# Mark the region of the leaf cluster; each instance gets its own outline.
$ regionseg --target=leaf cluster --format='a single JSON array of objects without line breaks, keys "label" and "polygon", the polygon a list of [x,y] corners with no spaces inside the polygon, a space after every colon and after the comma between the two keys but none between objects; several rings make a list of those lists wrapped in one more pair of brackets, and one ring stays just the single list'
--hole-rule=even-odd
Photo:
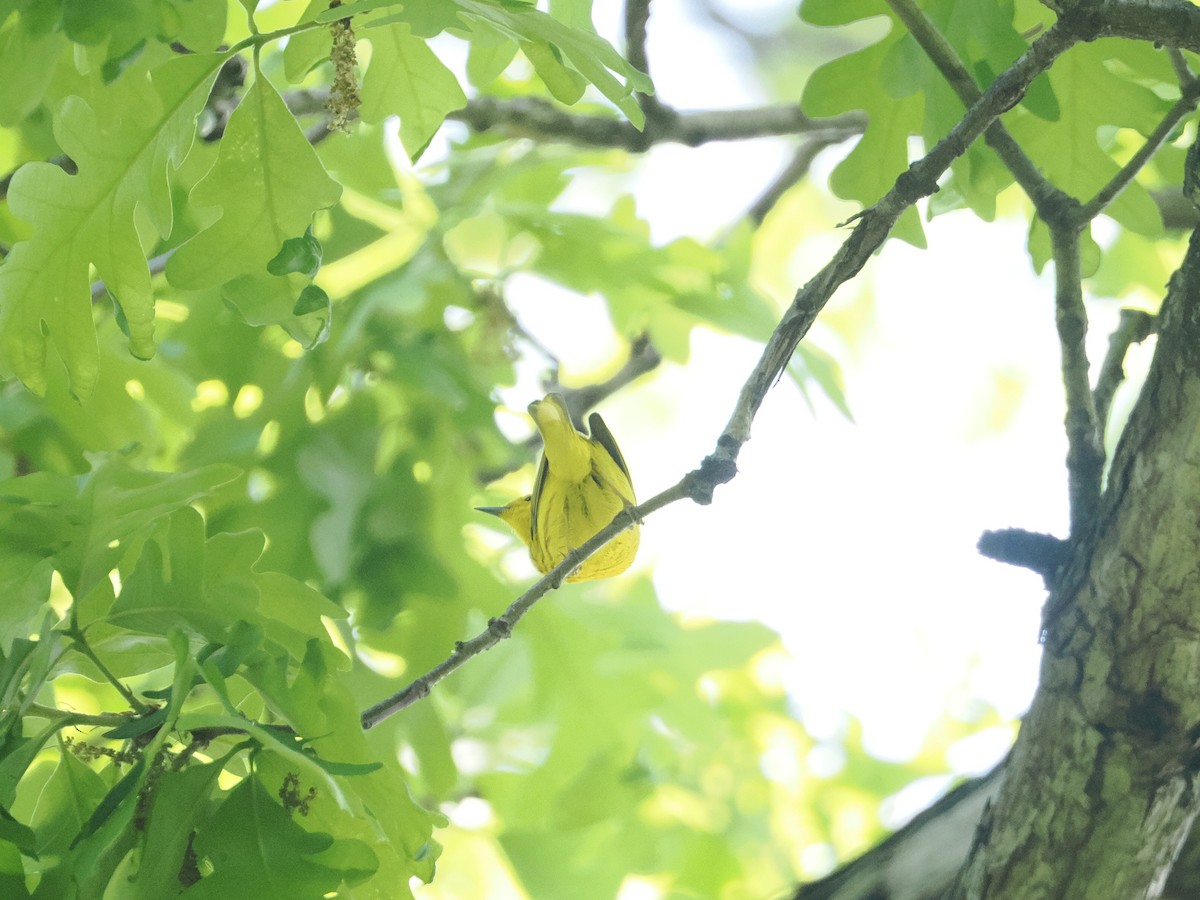
[{"label": "leaf cluster", "polygon": [[[899,10],[919,8],[985,91],[1051,22],[1032,0],[804,2],[804,20],[824,28],[883,16],[888,30],[814,69],[797,110],[761,114],[811,139],[756,213],[712,239],[655,240],[632,200],[619,194],[587,214],[567,202],[583,170],[618,180],[632,164],[623,129],[642,128],[645,142],[746,135],[674,111],[652,96],[652,82],[593,29],[588,0],[551,2],[549,13],[521,0],[392,0],[259,4],[252,0],[125,0],[118,4],[7,1],[0,12],[0,168],[7,170],[0,226],[0,597],[0,893],[7,897],[404,896],[438,861],[484,879],[507,869],[531,896],[613,896],[634,872],[685,896],[770,895],[811,867],[775,840],[851,853],[880,831],[876,801],[912,775],[937,772],[954,726],[912,766],[877,764],[846,734],[848,786],[822,773],[813,741],[789,715],[780,688],[765,676],[778,640],[760,625],[683,621],[662,611],[645,579],[586,589],[524,621],[504,650],[473,659],[428,701],[366,735],[360,710],[436,664],[508,603],[506,540],[471,516],[492,477],[529,460],[495,425],[496,394],[533,358],[555,378],[559,361],[522,326],[506,300],[519,275],[601,300],[619,342],[649,341],[671,363],[687,361],[693,329],[707,327],[784,347],[761,392],[783,371],[849,413],[833,357],[800,338],[833,289],[862,267],[838,262],[791,298],[798,239],[829,203],[798,180],[820,148],[862,131],[829,180],[833,193],[863,205],[894,203],[896,236],[923,243],[917,193],[894,199],[911,156],[960,125],[965,107]],[[1046,180],[1081,203],[1103,191],[1192,89],[1184,59],[1128,41],[1078,45],[1030,83],[1002,121]],[[1080,272],[1097,292],[1121,296],[1162,280],[1170,253],[1154,193],[1182,182],[1174,131],[1106,206],[1119,236],[1082,245]],[[1009,159],[976,141],[935,172],[928,215],[967,209],[988,220],[1009,209],[1030,210],[1030,253],[1039,268],[1056,246],[1038,199],[1016,200]],[[494,120],[485,130],[443,128],[448,116],[470,122],[483,101]],[[553,113],[557,132],[546,135],[528,110]],[[472,872],[481,847],[505,862]],[[811,285],[817,307],[797,307]]]}]

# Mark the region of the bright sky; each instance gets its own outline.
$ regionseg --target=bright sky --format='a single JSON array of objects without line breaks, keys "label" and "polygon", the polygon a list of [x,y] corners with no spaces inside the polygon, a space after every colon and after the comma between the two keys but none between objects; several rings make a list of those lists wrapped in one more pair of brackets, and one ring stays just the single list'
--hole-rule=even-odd
[{"label": "bright sky", "polygon": [[[863,272],[873,291],[877,321],[861,345],[846,349],[818,324],[813,336],[842,363],[854,424],[825,402],[812,413],[786,379],[767,397],[739,463],[741,474],[706,509],[678,503],[647,520],[639,564],[652,567],[662,602],[686,615],[758,619],[779,630],[791,655],[786,681],[805,726],[818,737],[836,731],[847,712],[864,722],[867,749],[895,760],[914,754],[931,724],[947,709],[965,709],[970,698],[982,698],[1010,718],[1024,712],[1036,681],[1040,605],[1045,596],[1039,576],[982,559],[973,547],[983,529],[1013,526],[1064,534],[1066,518],[1062,397],[1050,282],[1034,277],[1024,247],[1024,224],[986,225],[960,212],[927,224],[929,251],[891,241]],[[711,450],[760,348],[744,340],[697,330],[688,366],[669,366],[601,408],[621,443],[643,499],[674,482]],[[788,158],[784,142],[757,141],[689,148],[655,148],[619,188],[633,193],[658,242],[687,234],[706,240],[730,225]],[[688,15],[683,0],[655,0],[650,36],[651,66],[663,100],[683,108],[747,105],[763,101],[765,93],[743,75],[738,49],[721,42],[708,23]],[[530,281],[511,284],[508,296],[519,318],[563,360],[566,373],[584,373],[610,359],[615,347],[602,301],[572,297],[569,306],[554,291]],[[1007,750],[1006,733],[973,742],[952,760],[962,772],[984,771]],[[831,222],[798,256],[796,286],[806,280],[842,240]],[[603,212],[613,200],[614,183],[583,179],[564,198],[565,206]],[[619,2],[597,2],[596,26],[619,46]],[[794,2],[737,5],[759,23],[794,14]],[[1100,360],[1116,306],[1094,323],[1091,354]],[[532,373],[508,398],[518,411],[539,391]],[[828,312],[853,301],[862,289],[857,281],[835,296]],[[822,182],[843,149],[822,155],[813,175]]]}]

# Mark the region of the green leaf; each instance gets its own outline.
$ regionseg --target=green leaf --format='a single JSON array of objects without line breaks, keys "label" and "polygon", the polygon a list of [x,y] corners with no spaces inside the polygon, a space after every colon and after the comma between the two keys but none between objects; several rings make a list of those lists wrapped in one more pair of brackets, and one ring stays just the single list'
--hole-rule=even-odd
[{"label": "green leaf", "polygon": [[60,755],[56,768],[42,791],[31,824],[38,838],[38,849],[41,854],[64,853],[109,792],[104,780],[68,751]]},{"label": "green leaf", "polygon": [[247,885],[255,885],[255,896],[264,900],[293,900],[298,897],[319,897],[336,889],[346,872],[317,857],[335,845],[335,839],[330,834],[307,832],[269,795],[256,777],[249,777],[233,790],[208,822],[197,829],[194,845],[203,872],[211,866],[211,871],[184,893],[188,900],[220,900],[241,894]]},{"label": "green leaf", "polygon": [[[467,19],[481,21],[524,45],[536,44],[567,63],[621,110],[639,130],[644,124],[644,114],[633,95],[634,91],[653,93],[653,87],[648,77],[634,68],[606,41],[590,29],[572,27],[531,6],[516,4],[499,5],[480,0],[452,0]],[[545,53],[534,53],[545,62]]]},{"label": "green leaf", "polygon": [[258,327],[274,324],[281,326],[307,350],[323,342],[328,336],[332,320],[332,305],[326,293],[297,274],[280,278],[265,274],[242,275],[226,283],[221,290],[221,297],[247,324]]},{"label": "green leaf", "polygon": [[[816,117],[829,117],[855,110],[864,110],[868,117],[868,128],[853,149],[837,166],[830,177],[830,186],[837,196],[858,201],[865,207],[874,203],[890,190],[899,174],[909,166],[908,142],[911,135],[920,133],[923,104],[919,93],[896,97],[894,81],[885,77],[885,68],[895,47],[906,33],[894,26],[892,31],[881,41],[859,51],[839,57],[818,68],[806,83],[801,103],[807,114]],[[893,235],[919,247],[926,246],[916,207],[909,207],[893,228]]]},{"label": "green leaf", "polygon": [[144,765],[144,758],[140,758],[132,767],[105,795],[95,808],[69,846],[73,849],[97,832],[122,805],[130,797],[141,778]]},{"label": "green leaf", "polygon": [[460,17],[460,10],[456,3],[445,0],[357,0],[334,8],[328,8],[314,17],[317,22],[329,23],[348,16],[361,17],[363,13],[379,10],[387,10],[412,27],[413,33],[420,37],[429,38],[449,28],[462,28],[464,24]]},{"label": "green leaf", "polygon": [[267,622],[266,634],[287,648],[294,659],[303,659],[308,643],[313,638],[328,644],[329,636],[324,620],[339,620],[347,617],[347,611],[301,581],[279,572],[254,573],[253,580],[258,590],[260,612]]},{"label": "green leaf", "polygon": [[0,840],[8,842],[14,845],[25,855],[35,859],[39,856],[36,851],[36,836],[31,828],[15,819],[6,807],[0,806]]},{"label": "green leaf", "polygon": [[468,79],[471,84],[479,88],[485,88],[501,75],[512,61],[518,49],[518,43],[490,29],[481,25],[473,30],[466,69]]},{"label": "green leaf", "polygon": [[222,284],[239,276],[257,276],[277,254],[285,241],[309,228],[314,211],[332,206],[342,190],[329,176],[283,100],[260,71],[250,89],[230,118],[214,168],[192,189],[191,202],[200,206],[221,207],[221,217],[181,247],[166,266],[169,280],[178,287],[192,289]]},{"label": "green leaf", "polygon": [[[1063,99],[1061,115],[1052,123],[1026,115],[1011,123],[1012,134],[1048,178],[1059,188],[1083,202],[1088,200],[1118,172],[1118,166],[1109,153],[1114,144],[1113,125],[1148,134],[1154,129],[1170,104],[1136,80],[1116,74],[1110,64],[1124,56],[1124,49],[1110,40],[1073,46],[1048,72],[1056,95]],[[1161,214],[1147,190],[1136,181],[1128,185],[1106,210],[1106,214],[1138,234],[1155,235],[1161,232]]]},{"label": "green leaf", "polygon": [[854,421],[845,393],[845,389],[841,367],[831,355],[806,340],[797,346],[797,358],[788,367],[788,372],[796,383],[810,409],[814,409],[809,390],[812,382],[816,383],[848,421]]},{"label": "green leaf", "polygon": [[884,0],[801,0],[800,15],[803,20],[811,24],[823,26],[843,25],[865,18],[887,14],[890,10]]},{"label": "green leaf", "polygon": [[412,35],[410,26],[400,23],[370,32],[372,51],[371,61],[363,80],[361,116],[367,123],[376,123],[393,114],[400,116],[400,140],[411,158],[416,158],[443,123],[446,114],[465,105],[466,97],[453,74],[438,58],[423,40]]},{"label": "green leaf", "polygon": [[220,762],[203,765],[190,765],[182,771],[168,770],[161,775],[154,790],[153,801],[144,830],[144,842],[140,856],[141,862],[129,885],[130,896],[139,900],[153,900],[173,896],[179,890],[181,873],[194,830],[204,827],[215,807],[213,795],[217,789],[217,780],[224,767]]},{"label": "green leaf", "polygon": [[18,124],[37,108],[50,85],[61,56],[67,45],[60,33],[53,30],[41,30],[30,23],[28,16],[23,15],[8,23],[0,33],[0,81],[5,87],[0,93],[0,125],[7,127]]},{"label": "green leaf", "polygon": [[12,547],[0,546],[0,596],[6,597],[6,602],[0,606],[0,651],[28,632],[28,624],[49,597],[54,562],[41,552],[23,551]]},{"label": "green leaf", "polygon": [[55,113],[55,135],[64,152],[75,161],[79,173],[73,176],[48,163],[29,163],[16,172],[7,197],[14,213],[31,224],[34,236],[15,245],[0,268],[0,370],[13,372],[37,395],[46,392],[47,349],[51,346],[66,365],[72,394],[84,400],[92,393],[98,378],[98,353],[92,318],[89,266],[93,264],[113,294],[119,297],[129,323],[131,353],[144,358],[154,354],[154,307],[146,258],[134,226],[135,209],[143,209],[162,237],[171,229],[172,210],[166,175],[170,167],[178,165],[194,139],[194,124],[224,56],[198,54],[178,57],[139,78],[132,72],[91,102],[68,96]]},{"label": "green leaf", "polygon": [[[594,86],[640,129],[644,124],[644,114],[633,96],[634,91],[652,93],[653,87],[649,77],[632,67],[614,48],[591,28],[574,27],[539,10],[532,3],[494,3],[487,0],[441,0],[433,5],[438,8],[435,30],[422,29],[414,13],[398,0],[360,0],[317,15],[317,21],[327,21],[368,11],[401,8],[398,18],[411,24],[415,34],[426,37],[445,27],[483,26],[520,44],[541,75],[545,71],[549,76],[548,86],[558,99],[573,103],[575,77],[562,72],[560,61]],[[461,21],[452,17],[456,12]]]},{"label": "green leaf", "polygon": [[237,477],[241,472],[231,466],[217,465],[174,474],[137,471],[118,461],[108,461],[100,465],[87,478],[78,502],[79,532],[58,557],[65,582],[77,599],[87,595],[100,579],[106,578],[118,559],[127,551],[124,544],[156,520],[192,503]]},{"label": "green leaf", "polygon": [[267,263],[267,271],[274,276],[282,276],[293,273],[298,273],[311,277],[315,276],[322,263],[322,247],[309,226],[303,236],[287,239],[276,255]]},{"label": "green leaf", "polygon": [[160,728],[167,718],[167,707],[160,707],[147,715],[132,719],[125,723],[104,733],[105,738],[111,740],[121,740],[136,737],[155,729]]},{"label": "green leaf", "polygon": [[[221,644],[211,644],[197,655],[198,662],[210,665],[225,678],[231,677],[262,645],[264,634],[262,626],[239,620],[234,623],[226,640]],[[152,696],[148,691],[145,696]]]},{"label": "green leaf", "polygon": [[543,82],[554,98],[565,104],[573,105],[583,97],[587,86],[587,81],[582,75],[565,65],[562,55],[554,45],[522,40],[519,48],[533,66],[538,76]]}]

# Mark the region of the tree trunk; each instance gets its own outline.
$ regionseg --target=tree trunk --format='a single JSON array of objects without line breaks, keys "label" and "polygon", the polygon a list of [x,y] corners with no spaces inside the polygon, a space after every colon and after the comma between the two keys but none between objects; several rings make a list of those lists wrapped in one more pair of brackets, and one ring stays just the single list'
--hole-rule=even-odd
[{"label": "tree trunk", "polygon": [[[1197,779],[1200,768],[1200,232],[1195,232],[1181,268],[1174,274],[1159,318],[1158,343],[1148,377],[1118,447],[1097,521],[1078,543],[1047,604],[1045,649],[1039,687],[1009,760],[990,775],[961,788],[861,860],[795,894],[806,900],[877,898],[980,900],[1125,900],[1161,897],[1198,810]],[[952,886],[948,874],[966,855],[966,862]],[[1171,897],[1193,896],[1179,889],[1180,872],[1171,887]],[[976,820],[973,843],[965,840]]]},{"label": "tree trunk", "polygon": [[951,897],[1065,900],[1159,897],[1198,810],[1197,775],[1200,770],[1200,322],[1200,234],[1194,232],[1183,264],[1173,277],[1159,319],[1158,344],[1147,380],[1117,449],[1099,517],[1081,541],[1047,604],[1047,632],[1039,687],[1011,757],[999,799],[982,820],[967,864]]}]

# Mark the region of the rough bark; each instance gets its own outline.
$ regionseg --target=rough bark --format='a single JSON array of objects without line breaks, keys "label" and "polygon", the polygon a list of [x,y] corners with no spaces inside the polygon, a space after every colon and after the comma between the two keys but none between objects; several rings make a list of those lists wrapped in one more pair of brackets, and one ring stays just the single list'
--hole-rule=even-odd
[{"label": "rough bark", "polygon": [[[1200,414],[1200,235],[1197,231],[1164,300],[1154,361],[1116,453],[1098,516],[1078,543],[1047,604],[1047,633],[1039,687],[1007,766],[981,781],[964,787],[857,863],[795,894],[804,900],[1112,900],[1197,896],[1177,872],[1167,893],[1168,879],[1200,806]],[[956,880],[949,875],[965,855],[966,863]]]},{"label": "rough bark", "polygon": [[1159,339],[1151,369],[1116,453],[1100,513],[1048,602],[1047,636],[1039,687],[1012,756],[999,801],[981,823],[979,837],[953,898],[1089,899],[1159,897],[1200,804],[1196,789],[1200,763],[1200,619],[1196,616],[1200,592],[1200,233],[1193,234],[1183,265],[1173,278],[1161,314]]}]

